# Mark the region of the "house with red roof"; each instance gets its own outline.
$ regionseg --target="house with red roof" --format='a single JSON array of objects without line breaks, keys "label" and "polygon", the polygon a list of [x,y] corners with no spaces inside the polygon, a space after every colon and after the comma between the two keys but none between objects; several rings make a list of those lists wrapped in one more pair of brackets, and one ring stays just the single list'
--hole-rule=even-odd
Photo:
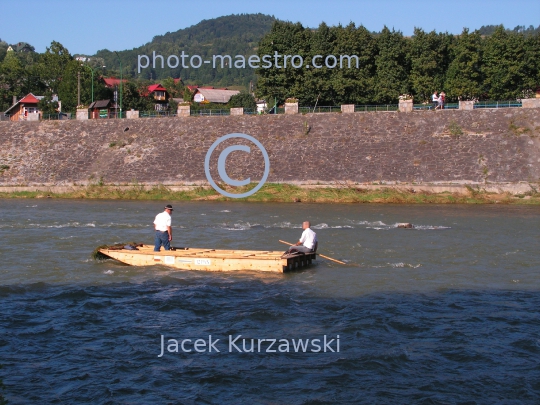
[{"label": "house with red roof", "polygon": [[148,86],[148,91],[145,95],[153,98],[155,102],[154,106],[155,110],[160,111],[167,110],[168,106],[168,100],[169,96],[167,91],[160,83]]},{"label": "house with red roof", "polygon": [[5,116],[9,116],[10,121],[20,121],[27,120],[31,121],[40,119],[41,112],[38,109],[38,105],[39,101],[44,97],[42,96],[34,96],[31,92],[24,97],[15,103],[9,108],[4,112]]},{"label": "house with red roof", "polygon": [[[119,87],[121,80],[116,78],[101,78],[107,88],[113,89]],[[122,79],[122,83],[126,83],[127,81],[127,79]]]}]

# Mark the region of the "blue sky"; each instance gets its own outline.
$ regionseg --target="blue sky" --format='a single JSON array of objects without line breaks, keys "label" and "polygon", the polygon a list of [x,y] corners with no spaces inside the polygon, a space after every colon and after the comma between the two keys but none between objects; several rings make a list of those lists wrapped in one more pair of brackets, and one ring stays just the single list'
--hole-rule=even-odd
[{"label": "blue sky", "polygon": [[0,5],[4,11],[0,19],[0,39],[12,44],[20,41],[29,42],[40,53],[54,40],[63,44],[71,53],[94,54],[98,49],[120,50],[131,49],[151,41],[153,36],[175,31],[196,24],[202,20],[231,14],[248,13],[261,13],[273,15],[279,19],[302,23],[305,27],[316,27],[323,21],[330,25],[354,23],[373,31],[380,31],[384,25],[401,31],[406,35],[411,35],[416,26],[428,31],[447,32],[457,34],[465,27],[473,29],[492,24],[504,24],[508,29],[520,25],[540,26],[540,0],[329,0],[253,0],[245,1],[205,0],[194,1],[172,0],[145,1],[139,0],[73,0],[69,1],[53,0],[2,0]]}]

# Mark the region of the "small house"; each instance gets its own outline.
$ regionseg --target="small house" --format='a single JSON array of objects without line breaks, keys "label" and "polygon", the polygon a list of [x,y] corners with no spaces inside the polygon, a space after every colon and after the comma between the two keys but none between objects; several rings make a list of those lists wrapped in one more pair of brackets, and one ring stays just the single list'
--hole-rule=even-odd
[{"label": "small house", "polygon": [[97,100],[90,104],[89,109],[90,111],[90,115],[92,119],[104,118],[108,118],[115,115],[115,109],[111,100]]},{"label": "small house", "polygon": [[240,93],[240,91],[236,90],[205,88],[201,87],[196,89],[194,96],[194,101],[198,103],[214,103],[227,104],[232,96]]},{"label": "small house", "polygon": [[4,112],[5,116],[9,116],[10,121],[36,121],[40,119],[41,113],[38,108],[38,104],[40,100],[44,96],[35,96],[31,93],[30,93],[13,104],[10,108]]},{"label": "small house", "polygon": [[167,110],[168,106],[168,94],[166,90],[160,83],[148,86],[148,93],[145,95],[154,99],[154,107],[156,111],[160,111]]}]

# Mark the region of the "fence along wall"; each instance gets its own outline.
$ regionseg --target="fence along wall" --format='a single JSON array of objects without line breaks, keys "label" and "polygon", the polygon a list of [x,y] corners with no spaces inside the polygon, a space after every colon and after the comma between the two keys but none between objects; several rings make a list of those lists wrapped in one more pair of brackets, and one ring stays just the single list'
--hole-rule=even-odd
[{"label": "fence along wall", "polygon": [[[254,136],[263,144],[269,155],[271,167],[268,182],[308,183],[353,182],[359,183],[388,182],[434,183],[538,182],[540,178],[540,109],[532,109],[420,111],[410,112],[327,114],[203,117],[181,117],[146,120],[103,120],[0,123],[0,185],[66,185],[102,182],[121,184],[136,182],[148,184],[207,184],[204,168],[205,155],[214,141],[224,135],[237,132]],[[251,153],[236,151],[229,155],[226,170],[232,179],[250,178],[258,182],[264,170],[262,154],[250,143]],[[224,143],[213,153],[211,163],[213,178],[219,181],[217,159],[221,150],[236,142]]]}]

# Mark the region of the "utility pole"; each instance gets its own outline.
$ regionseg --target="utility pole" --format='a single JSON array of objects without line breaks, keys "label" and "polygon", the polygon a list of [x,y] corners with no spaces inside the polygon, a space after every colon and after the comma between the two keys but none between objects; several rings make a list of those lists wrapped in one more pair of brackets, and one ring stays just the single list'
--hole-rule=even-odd
[{"label": "utility pole", "polygon": [[76,105],[80,106],[81,105],[80,92],[80,70],[78,73],[78,104]]},{"label": "utility pole", "polygon": [[122,118],[122,85],[123,81],[122,76],[122,62],[117,52],[115,50],[115,53],[117,56],[119,60],[120,64],[120,93],[119,97],[120,103],[120,118]]}]

